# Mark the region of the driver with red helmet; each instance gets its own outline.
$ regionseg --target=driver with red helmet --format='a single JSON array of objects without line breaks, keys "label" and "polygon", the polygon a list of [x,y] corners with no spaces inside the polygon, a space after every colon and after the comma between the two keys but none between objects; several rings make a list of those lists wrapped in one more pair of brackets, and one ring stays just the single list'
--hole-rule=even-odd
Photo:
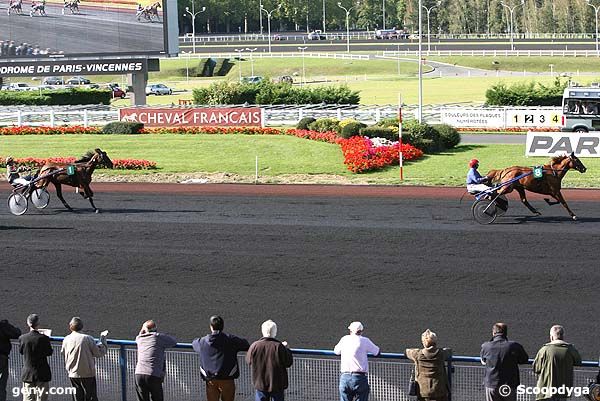
[{"label": "driver with red helmet", "polygon": [[467,175],[466,181],[467,191],[470,193],[476,193],[484,191],[491,188],[485,183],[489,182],[489,177],[485,176],[481,176],[477,169],[478,169],[479,165],[479,161],[476,159],[472,159],[469,163],[470,168]]}]

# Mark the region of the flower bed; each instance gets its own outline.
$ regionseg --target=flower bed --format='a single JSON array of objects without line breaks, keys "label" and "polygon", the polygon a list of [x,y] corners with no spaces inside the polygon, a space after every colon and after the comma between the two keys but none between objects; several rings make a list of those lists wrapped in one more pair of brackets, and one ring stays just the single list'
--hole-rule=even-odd
[{"label": "flower bed", "polygon": [[[112,159],[114,169],[127,170],[145,170],[156,169],[156,162],[147,160],[129,159]],[[38,168],[49,162],[63,164],[71,164],[78,160],[74,157],[65,157],[43,158],[36,158],[28,157],[26,158],[15,158],[16,162],[21,165],[26,165],[34,168]],[[1,157],[0,167],[6,167],[5,157]],[[98,164],[97,168],[105,168]]]},{"label": "flower bed", "polygon": [[499,133],[506,132],[517,132],[526,133],[527,131],[538,132],[560,132],[560,127],[543,127],[539,128],[535,127],[518,127],[496,128],[489,128],[491,127],[483,128],[474,128],[458,127],[457,130],[461,132],[495,132]]},{"label": "flower bed", "polygon": [[[287,135],[310,140],[340,145],[344,156],[344,163],[351,172],[360,173],[380,169],[399,162],[399,146],[397,142],[379,142],[359,135],[348,139],[341,138],[336,132],[320,132],[308,130],[247,127],[177,127],[175,128],[155,128],[143,129],[139,134],[176,134],[195,135],[199,134],[216,135]],[[101,128],[65,127],[48,128],[44,127],[13,127],[11,128],[0,128],[0,135],[29,135],[92,134],[102,134]],[[145,160],[113,160],[116,169],[155,169],[157,163]],[[409,144],[402,144],[403,161],[419,159],[423,155],[422,151]],[[34,159],[23,159],[19,162],[37,166],[49,159]],[[48,160],[64,163],[72,163],[75,158],[50,159]]]}]

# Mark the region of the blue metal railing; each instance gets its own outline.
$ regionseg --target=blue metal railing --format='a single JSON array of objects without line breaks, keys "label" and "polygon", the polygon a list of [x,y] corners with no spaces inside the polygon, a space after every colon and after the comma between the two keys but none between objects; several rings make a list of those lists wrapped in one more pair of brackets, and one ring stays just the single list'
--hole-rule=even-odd
[{"label": "blue metal railing", "polygon": [[[128,366],[127,350],[137,347],[135,341],[127,340],[107,339],[107,344],[113,346],[118,347],[118,360],[120,384],[121,390],[120,401],[127,401],[128,387],[128,375],[131,379],[132,370],[133,366]],[[459,362],[472,364],[476,364],[482,369],[481,360],[479,357],[465,356],[453,356],[448,360],[447,369],[450,387],[454,381],[454,363]],[[332,350],[307,349],[293,348],[292,353],[299,356],[328,357],[337,357]],[[396,361],[409,359],[402,353],[383,353],[373,358],[380,360],[392,360]],[[600,361],[583,361],[581,367],[593,368],[598,367]],[[178,349],[188,350],[192,349],[192,343],[179,343],[173,348]],[[55,342],[61,342],[65,337],[52,336],[51,340]],[[528,363],[532,365],[533,359],[529,359]]]}]

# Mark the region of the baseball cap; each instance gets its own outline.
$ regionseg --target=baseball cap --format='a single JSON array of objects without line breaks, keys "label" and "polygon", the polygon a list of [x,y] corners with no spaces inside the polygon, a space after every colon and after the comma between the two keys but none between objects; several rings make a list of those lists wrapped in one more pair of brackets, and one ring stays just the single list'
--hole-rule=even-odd
[{"label": "baseball cap", "polygon": [[348,326],[348,328],[349,330],[355,333],[359,331],[363,331],[363,326],[361,322],[355,321]]}]

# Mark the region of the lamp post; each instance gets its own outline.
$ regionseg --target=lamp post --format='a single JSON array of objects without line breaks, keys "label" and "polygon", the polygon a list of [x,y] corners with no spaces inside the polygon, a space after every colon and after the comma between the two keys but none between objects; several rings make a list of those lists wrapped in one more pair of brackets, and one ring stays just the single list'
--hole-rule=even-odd
[{"label": "lamp post", "polygon": [[304,55],[305,57],[305,49],[306,51],[307,47],[298,47],[298,50],[300,50],[302,55],[302,79],[301,86],[304,86],[305,82],[306,84],[305,71],[305,60]]},{"label": "lamp post", "polygon": [[263,11],[267,14],[268,22],[268,50],[270,54],[271,52],[271,19],[272,13],[280,9],[282,5],[281,3],[278,7],[270,11],[269,11],[264,8],[260,10]]},{"label": "lamp post", "polygon": [[427,12],[427,22],[428,42],[428,54],[431,50],[430,45],[430,14],[433,9],[437,7],[437,5],[435,5],[430,7],[422,6]]},{"label": "lamp post", "polygon": [[553,70],[554,64],[549,64],[550,70],[550,74],[552,78],[553,76]]},{"label": "lamp post", "polygon": [[326,11],[325,0],[323,0],[322,5],[322,29],[323,27],[322,32],[325,33],[326,31]]},{"label": "lamp post", "polygon": [[514,50],[514,40],[513,38],[514,34],[513,29],[514,31],[514,11],[517,7],[524,6],[525,2],[525,0],[521,0],[521,3],[512,7],[508,6],[508,5],[501,1],[501,5],[509,10],[510,14],[510,42],[511,50]]},{"label": "lamp post", "polygon": [[386,30],[385,29],[385,0],[382,0],[382,29]]},{"label": "lamp post", "polygon": [[350,53],[350,45],[349,26],[349,20],[350,12],[354,7],[355,6],[348,8],[342,6],[341,2],[338,2],[337,4],[339,8],[343,9],[346,13],[346,23],[347,43],[347,52]]},{"label": "lamp post", "polygon": [[202,7],[201,11],[195,12],[194,7],[195,2],[196,1],[192,0],[192,10],[190,11],[189,7],[186,7],[185,10],[191,17],[192,21],[192,31],[193,39],[192,37],[193,47],[193,52],[195,55],[196,51],[195,44],[196,40],[195,25],[195,20],[197,15],[206,11],[206,7]]},{"label": "lamp post", "polygon": [[244,49],[234,49],[238,54],[238,58],[239,64],[238,68],[239,72],[239,80],[242,81],[242,74],[241,67],[242,57],[242,53]]},{"label": "lamp post", "polygon": [[257,50],[257,48],[246,48],[245,50],[250,52],[251,70],[251,76],[254,76],[254,72],[253,57],[253,52]]},{"label": "lamp post", "polygon": [[422,117],[423,95],[422,69],[422,8],[423,10],[422,0],[419,0],[418,10],[418,119],[417,117],[419,123],[422,123]]},{"label": "lamp post", "polygon": [[600,7],[592,4],[591,0],[587,0],[587,4],[593,8],[595,12],[595,41],[597,56],[600,55],[599,50],[598,28],[598,14],[600,10]]},{"label": "lamp post", "polygon": [[263,33],[263,26],[262,11],[263,7],[262,2],[262,0],[259,0],[259,19],[260,31],[260,35],[264,34]]}]

